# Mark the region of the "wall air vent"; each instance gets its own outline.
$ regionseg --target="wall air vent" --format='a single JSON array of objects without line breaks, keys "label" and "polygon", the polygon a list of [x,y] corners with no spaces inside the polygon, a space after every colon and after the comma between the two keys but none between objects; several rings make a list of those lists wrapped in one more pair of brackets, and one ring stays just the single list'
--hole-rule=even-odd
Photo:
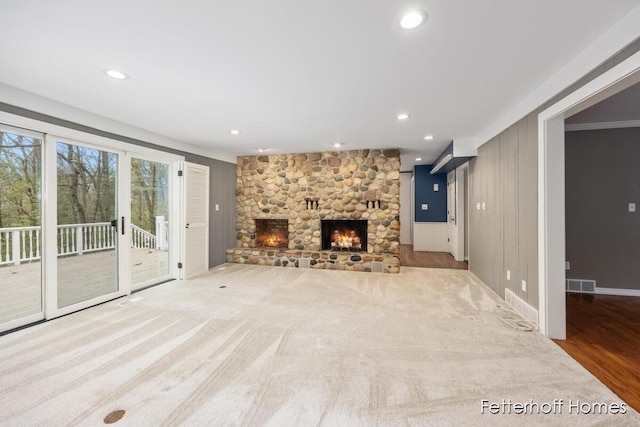
[{"label": "wall air vent", "polygon": [[307,269],[310,268],[310,259],[308,258],[300,258],[299,261],[299,268],[303,268]]},{"label": "wall air vent", "polygon": [[377,273],[384,273],[384,263],[379,261],[372,261],[371,264],[371,271]]},{"label": "wall air vent", "polygon": [[566,279],[566,292],[589,293],[595,293],[596,284],[596,280],[572,279]]}]

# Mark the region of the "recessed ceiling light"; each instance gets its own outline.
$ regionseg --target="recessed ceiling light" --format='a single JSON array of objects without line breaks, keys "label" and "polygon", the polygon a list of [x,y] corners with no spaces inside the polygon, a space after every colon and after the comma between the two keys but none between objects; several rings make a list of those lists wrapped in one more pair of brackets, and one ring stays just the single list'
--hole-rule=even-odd
[{"label": "recessed ceiling light", "polygon": [[398,120],[407,120],[410,116],[409,114],[405,113],[400,113],[402,114],[398,114],[397,117]]},{"label": "recessed ceiling light", "polygon": [[337,142],[335,144],[334,142],[334,147],[338,148],[344,145],[344,144]]},{"label": "recessed ceiling light", "polygon": [[426,140],[432,140],[434,137],[432,135],[428,135],[423,138]]},{"label": "recessed ceiling light", "polygon": [[103,72],[109,77],[114,78],[112,79],[124,80],[129,78],[130,77],[126,74],[120,71],[113,69],[104,69]]},{"label": "recessed ceiling light", "polygon": [[259,152],[261,153],[266,151],[266,148],[258,148],[258,152]]},{"label": "recessed ceiling light", "polygon": [[234,130],[230,130],[230,134],[234,135],[238,135],[242,133],[238,130],[232,129]]},{"label": "recessed ceiling light", "polygon": [[419,157],[414,160],[418,161],[422,161],[422,159],[423,158]]},{"label": "recessed ceiling light", "polygon": [[401,28],[406,29],[414,29],[420,26],[425,23],[428,17],[427,13],[423,10],[415,10],[407,13],[401,18],[400,23]]}]

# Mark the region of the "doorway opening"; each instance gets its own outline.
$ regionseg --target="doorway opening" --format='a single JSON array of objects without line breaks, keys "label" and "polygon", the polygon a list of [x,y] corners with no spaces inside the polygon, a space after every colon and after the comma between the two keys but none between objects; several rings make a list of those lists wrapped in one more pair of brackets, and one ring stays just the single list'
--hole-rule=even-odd
[{"label": "doorway opening", "polygon": [[637,53],[626,60],[585,85],[540,113],[538,121],[538,228],[539,299],[540,331],[549,338],[566,339],[566,300],[565,281],[566,277],[565,264],[566,259],[565,218],[565,119],[631,86],[640,81],[640,53]]}]

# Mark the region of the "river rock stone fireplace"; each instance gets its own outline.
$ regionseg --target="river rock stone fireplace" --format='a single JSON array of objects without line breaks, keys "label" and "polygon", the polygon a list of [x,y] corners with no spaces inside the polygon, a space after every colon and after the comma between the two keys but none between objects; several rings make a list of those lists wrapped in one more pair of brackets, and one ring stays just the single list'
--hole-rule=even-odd
[{"label": "river rock stone fireplace", "polygon": [[[267,155],[238,157],[236,172],[237,247],[227,249],[227,262],[307,268],[317,268],[398,273],[399,269],[399,241],[400,227],[399,216],[400,158],[398,149],[366,150]],[[263,232],[265,221],[279,221],[279,236]],[[354,228],[343,229],[345,223]]]}]

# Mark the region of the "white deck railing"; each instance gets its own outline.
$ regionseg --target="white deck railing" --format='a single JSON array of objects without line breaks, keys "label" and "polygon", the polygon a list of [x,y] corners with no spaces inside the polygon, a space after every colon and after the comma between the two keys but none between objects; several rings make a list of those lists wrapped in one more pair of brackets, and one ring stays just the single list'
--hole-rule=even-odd
[{"label": "white deck railing", "polygon": [[[117,229],[108,222],[103,223],[58,225],[57,230],[57,256],[80,255],[91,252],[115,249]],[[41,226],[25,227],[0,228],[0,265],[18,265],[22,263],[41,259]],[[156,222],[157,236],[131,223],[131,246],[135,248],[155,249],[168,250],[168,222],[164,221],[164,217],[157,217]]]}]

